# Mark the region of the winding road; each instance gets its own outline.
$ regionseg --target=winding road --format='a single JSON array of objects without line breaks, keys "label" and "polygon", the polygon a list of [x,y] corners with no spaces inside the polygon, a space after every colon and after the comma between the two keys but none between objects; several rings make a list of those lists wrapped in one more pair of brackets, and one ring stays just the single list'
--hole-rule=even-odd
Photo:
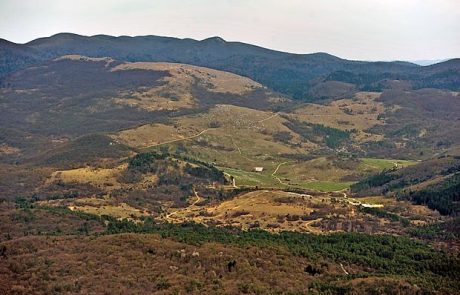
[{"label": "winding road", "polygon": [[[205,198],[200,197],[196,191],[194,189],[193,191],[196,199],[191,203],[189,207],[186,208],[189,209],[191,207],[197,206],[196,204],[203,200]],[[181,209],[174,211],[170,213],[166,214],[165,218],[166,220],[171,219],[175,219],[170,217],[177,214],[180,210]],[[195,208],[190,209],[193,211],[193,209],[197,209]]]},{"label": "winding road", "polygon": [[323,218],[320,218],[316,219],[305,222],[302,224],[307,231],[313,233],[317,234],[321,234],[322,233],[320,229],[312,227],[311,224],[322,221]]}]

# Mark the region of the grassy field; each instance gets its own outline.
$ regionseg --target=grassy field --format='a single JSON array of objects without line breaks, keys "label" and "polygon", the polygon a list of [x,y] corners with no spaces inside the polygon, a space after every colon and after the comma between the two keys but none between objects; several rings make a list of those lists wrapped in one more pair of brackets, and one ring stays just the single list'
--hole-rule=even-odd
[{"label": "grassy field", "polygon": [[[161,124],[147,125],[121,132],[115,137],[124,143],[136,147],[145,147],[152,145],[148,150],[167,148],[172,152],[184,153],[191,157],[216,165],[235,178],[238,186],[282,187],[288,186],[309,188],[324,191],[341,190],[350,187],[351,181],[372,173],[396,166],[401,167],[415,162],[400,160],[364,158],[357,160],[344,160],[334,156],[320,156],[309,160],[308,155],[318,148],[317,144],[301,138],[298,134],[286,127],[286,115],[229,105],[217,105],[206,112],[176,118],[173,123],[174,126]],[[353,128],[361,131],[381,123],[376,117],[383,111],[383,105],[374,101],[378,94],[358,94],[355,100],[345,100],[326,106],[317,106],[318,110],[309,104],[291,114],[297,119],[321,124],[345,130]],[[287,142],[274,139],[273,135],[282,132],[292,137]],[[264,171],[260,173],[251,172],[256,167],[263,167]],[[359,111],[359,114],[346,114],[349,108]],[[333,117],[339,112],[344,116],[338,121]],[[277,170],[279,163],[290,162]],[[164,143],[164,145],[153,147],[155,143]],[[348,126],[343,122],[352,118]],[[295,156],[307,156],[303,159]],[[272,174],[276,170],[276,176]]]},{"label": "grassy field", "polygon": [[251,172],[243,171],[238,169],[224,168],[219,168],[236,178],[236,184],[239,186],[249,186],[270,187],[281,188],[294,187],[298,187],[317,190],[320,191],[336,191],[346,189],[350,187],[353,182],[344,182],[322,181],[302,182],[304,183],[290,185],[285,183],[281,183],[278,179],[271,175],[264,172]]},{"label": "grassy field", "polygon": [[[220,202],[212,202],[202,205],[193,204],[185,208],[167,208],[169,213],[160,217],[161,220],[174,223],[191,221],[204,224],[217,224],[221,226],[233,226],[239,228],[247,229],[255,227],[275,232],[284,231],[295,231],[317,233],[330,233],[338,231],[354,231],[370,233],[403,233],[410,222],[414,224],[425,224],[441,220],[441,215],[437,212],[420,205],[414,205],[406,201],[398,201],[394,198],[387,198],[382,196],[362,198],[345,198],[334,193],[324,193],[312,195],[295,193],[273,189],[261,189],[254,191],[246,192]],[[361,212],[359,204],[375,205],[379,207],[377,211],[378,215]],[[314,189],[338,190],[340,185],[344,186],[347,184],[321,183]]]},{"label": "grassy field", "polygon": [[328,192],[329,191],[337,191],[345,189],[347,189],[355,182],[333,182],[323,181],[320,181],[316,182],[302,183],[300,186],[303,188],[313,189],[316,190]]},{"label": "grassy field", "polygon": [[77,211],[100,216],[105,215],[121,219],[135,219],[148,214],[123,202],[119,202],[107,196],[104,198],[87,197],[72,199],[63,199],[40,201],[38,204],[42,206],[58,208],[66,207],[73,211]]},{"label": "grassy field", "polygon": [[235,178],[237,186],[248,186],[271,187],[286,187],[286,185],[282,184],[268,172],[250,172],[236,169],[221,167],[219,168]]},{"label": "grassy field", "polygon": [[[334,166],[332,160],[322,157],[307,161],[299,161],[283,162],[284,158],[274,158],[263,160],[259,162],[249,160],[235,150],[230,152],[220,152],[210,147],[203,147],[199,152],[193,148],[186,153],[193,157],[208,162],[213,162],[223,171],[235,178],[237,186],[257,186],[263,188],[281,188],[292,187],[312,189],[322,191],[335,191],[349,188],[353,182],[340,180],[343,177],[355,173],[373,173],[396,166],[401,167],[414,164],[414,161],[366,158],[360,159],[361,163],[354,169],[350,168],[346,169]],[[59,180],[68,183],[87,183],[105,187],[109,190],[118,189],[120,185],[116,178],[126,167],[122,165],[112,169],[98,169],[88,167],[70,170],[58,171],[53,174],[47,182],[48,184]],[[264,166],[264,172],[252,172],[255,166]],[[280,162],[285,164],[276,169]],[[272,174],[276,170],[276,174]]]},{"label": "grassy field", "polygon": [[138,218],[142,216],[148,216],[141,211],[125,203],[122,203],[118,205],[107,205],[93,206],[89,205],[75,206],[69,206],[69,209],[79,211],[86,213],[102,216],[100,215],[106,215],[111,216],[116,218],[125,219]]},{"label": "grassy field", "polygon": [[117,177],[127,166],[125,163],[117,167],[108,169],[100,168],[86,167],[74,169],[58,171],[54,172],[47,181],[47,184],[58,181],[61,181],[65,183],[89,183],[93,185],[97,185],[101,186],[110,187],[111,189],[118,188]]},{"label": "grassy field", "polygon": [[353,136],[357,142],[374,141],[382,140],[382,135],[371,133],[367,133],[369,129],[377,125],[381,125],[383,121],[379,120],[379,114],[385,113],[386,109],[382,102],[375,101],[381,94],[374,92],[359,92],[351,99],[340,99],[324,105],[314,104],[307,104],[299,108],[292,113],[284,114],[288,117],[299,121],[319,124],[343,130],[349,130],[353,129],[357,131]]},{"label": "grassy field", "polygon": [[173,63],[160,63],[139,62],[135,63],[126,63],[118,65],[113,71],[136,70],[166,71],[171,75],[162,79],[163,85],[148,89],[142,89],[142,91],[128,91],[122,94],[120,98],[113,99],[118,104],[133,106],[151,111],[160,110],[169,110],[190,109],[196,107],[198,103],[193,93],[196,81],[199,81],[200,86],[205,86],[210,92],[221,93],[230,93],[236,95],[244,95],[253,90],[263,86],[247,78],[225,72],[188,65]]},{"label": "grassy field", "polygon": [[406,160],[387,159],[371,158],[361,158],[362,163],[361,165],[364,169],[369,168],[381,170],[385,169],[389,169],[394,167],[396,166],[399,168],[408,166],[417,163],[416,161]]}]

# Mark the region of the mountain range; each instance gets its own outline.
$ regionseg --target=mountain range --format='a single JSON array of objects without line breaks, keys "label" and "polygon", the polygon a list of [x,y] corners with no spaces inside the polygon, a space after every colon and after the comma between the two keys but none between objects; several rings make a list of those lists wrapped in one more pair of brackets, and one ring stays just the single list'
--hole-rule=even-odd
[{"label": "mountain range", "polygon": [[[248,77],[269,87],[274,90],[304,101],[313,101],[332,97],[319,94],[315,91],[320,87],[328,86],[328,81],[339,81],[351,87],[359,90],[378,91],[385,89],[388,81],[395,80],[408,81],[413,89],[432,88],[459,90],[460,59],[454,59],[425,67],[407,62],[369,62],[345,60],[326,53],[296,54],[281,52],[239,42],[228,42],[219,37],[213,37],[199,41],[191,39],[182,39],[154,36],[141,36],[133,37],[125,36],[115,37],[106,35],[84,36],[67,33],[60,33],[50,37],[40,38],[24,44],[18,44],[0,39],[0,79],[10,73],[22,68],[64,55],[75,54],[93,57],[112,57],[119,60],[132,61],[161,61],[190,64],[222,70]],[[345,92],[336,91],[333,97]]]}]

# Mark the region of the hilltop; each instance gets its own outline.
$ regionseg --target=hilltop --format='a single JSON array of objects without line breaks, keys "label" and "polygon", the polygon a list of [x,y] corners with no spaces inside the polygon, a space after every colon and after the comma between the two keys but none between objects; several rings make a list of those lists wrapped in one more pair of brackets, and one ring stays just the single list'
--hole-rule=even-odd
[{"label": "hilltop", "polygon": [[[79,136],[99,132],[110,132],[152,122],[168,122],[171,117],[203,111],[219,103],[228,103],[256,108],[270,109],[289,104],[290,99],[271,91],[250,79],[229,73],[195,66],[173,63],[133,63],[117,61],[111,58],[90,58],[82,56],[72,55],[57,58],[24,70],[18,71],[6,78],[0,92],[2,103],[1,130],[4,135],[4,148],[10,158],[15,156],[28,157],[30,152],[37,153],[37,145],[46,143],[52,146]],[[26,141],[19,139],[29,137]]]},{"label": "hilltop", "polygon": [[[136,61],[155,61],[183,63],[223,70],[248,77],[277,91],[301,100],[313,101],[328,98],[314,91],[315,87],[331,81],[337,81],[354,85],[359,90],[379,91],[386,88],[386,81],[400,80],[406,81],[416,89],[429,87],[454,90],[458,91],[458,80],[459,66],[455,60],[424,67],[405,62],[369,62],[345,60],[325,53],[301,54],[293,54],[271,50],[239,42],[228,42],[218,37],[209,38],[204,40],[182,39],[154,36],[140,36],[134,37],[124,36],[116,37],[104,35],[86,36],[67,33],[61,33],[50,37],[40,38],[24,44],[0,44],[0,50],[5,51],[5,58],[1,64],[3,77],[13,71],[44,60],[64,55],[76,54],[94,57],[102,57],[109,56],[119,60]],[[13,52],[3,49],[14,46],[22,50]]]}]

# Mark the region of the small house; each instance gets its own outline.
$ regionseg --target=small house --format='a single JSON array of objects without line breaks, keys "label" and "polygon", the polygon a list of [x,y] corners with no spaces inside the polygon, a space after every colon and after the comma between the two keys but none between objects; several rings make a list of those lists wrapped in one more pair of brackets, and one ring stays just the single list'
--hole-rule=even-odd
[{"label": "small house", "polygon": [[265,169],[262,167],[254,167],[254,171],[257,172],[261,172]]}]

